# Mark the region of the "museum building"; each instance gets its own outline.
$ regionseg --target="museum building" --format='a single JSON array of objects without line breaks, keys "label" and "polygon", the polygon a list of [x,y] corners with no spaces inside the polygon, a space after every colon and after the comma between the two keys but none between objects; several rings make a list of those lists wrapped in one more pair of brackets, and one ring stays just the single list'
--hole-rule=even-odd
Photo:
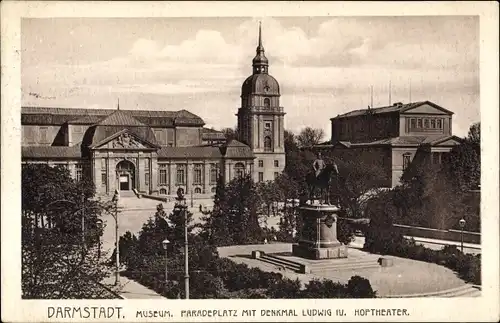
[{"label": "museum building", "polygon": [[200,117],[186,110],[166,111],[122,110],[118,104],[116,109],[92,109],[29,107],[21,107],[22,140],[22,163],[42,163],[65,166],[77,180],[90,176],[95,185],[97,194],[110,195],[117,189],[124,193],[134,191],[147,194],[174,195],[179,187],[196,196],[213,195],[219,175],[227,182],[235,177],[250,174],[256,182],[272,180],[283,171],[285,164],[284,139],[284,113],[280,103],[280,91],[278,82],[268,73],[269,65],[262,44],[261,30],[259,26],[258,46],[252,63],[254,72],[243,83],[241,93],[241,106],[237,111],[238,127],[238,140],[227,141],[221,132],[203,127],[205,123]]}]

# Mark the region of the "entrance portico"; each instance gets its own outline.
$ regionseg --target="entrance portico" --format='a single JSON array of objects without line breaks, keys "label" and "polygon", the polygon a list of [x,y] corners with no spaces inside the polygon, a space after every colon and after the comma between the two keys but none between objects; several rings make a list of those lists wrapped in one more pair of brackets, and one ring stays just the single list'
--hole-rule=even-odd
[{"label": "entrance portico", "polygon": [[116,172],[118,181],[117,188],[121,191],[129,191],[135,188],[135,167],[133,163],[127,160],[122,160],[117,164],[116,168]]}]

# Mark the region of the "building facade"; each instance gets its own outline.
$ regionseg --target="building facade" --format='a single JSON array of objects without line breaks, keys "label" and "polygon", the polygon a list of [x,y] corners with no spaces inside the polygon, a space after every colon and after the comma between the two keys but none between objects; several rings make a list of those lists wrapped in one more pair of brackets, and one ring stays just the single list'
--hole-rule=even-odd
[{"label": "building facade", "polygon": [[382,186],[393,187],[399,184],[401,176],[406,168],[413,162],[428,162],[432,164],[441,164],[446,158],[446,154],[450,152],[453,147],[461,143],[461,139],[452,134],[452,119],[453,113],[429,101],[404,104],[396,103],[391,106],[353,111],[331,118],[331,140],[318,146],[318,149],[332,150],[333,154],[340,157],[357,158],[368,161],[378,165],[382,171]]},{"label": "building facade", "polygon": [[253,73],[242,85],[242,106],[238,111],[239,140],[226,141],[221,132],[203,127],[205,123],[200,117],[186,110],[170,111],[121,110],[118,104],[116,109],[89,109],[22,107],[21,114],[22,136],[22,163],[42,163],[65,166],[77,180],[87,177],[93,180],[98,195],[111,195],[117,189],[124,194],[133,193],[172,195],[180,188],[197,197],[213,195],[218,177],[222,175],[226,182],[236,177],[251,174],[255,181],[271,180],[284,169],[284,118],[283,108],[279,106],[279,84],[267,73],[268,63],[264,55],[259,26],[259,44],[256,57],[253,61]]}]

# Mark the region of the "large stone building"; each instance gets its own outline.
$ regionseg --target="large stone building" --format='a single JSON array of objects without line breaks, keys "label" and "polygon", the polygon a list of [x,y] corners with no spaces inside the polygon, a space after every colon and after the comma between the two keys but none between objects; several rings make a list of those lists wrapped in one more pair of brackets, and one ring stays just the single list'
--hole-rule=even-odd
[{"label": "large stone building", "polygon": [[331,140],[318,146],[318,148],[330,150],[335,155],[366,160],[381,167],[383,173],[381,182],[382,186],[391,187],[398,185],[402,174],[412,161],[436,163],[441,163],[454,146],[461,143],[461,139],[452,134],[452,112],[428,101],[407,103],[395,103],[390,106],[353,111],[331,118]]},{"label": "large stone building", "polygon": [[116,109],[89,109],[22,107],[21,115],[22,133],[22,163],[46,163],[50,165],[64,165],[77,180],[87,176],[93,179],[98,194],[113,194],[116,188],[124,193],[135,190],[142,193],[167,195],[174,194],[180,186],[195,196],[213,195],[219,174],[223,176],[226,182],[237,176],[251,173],[255,181],[271,180],[283,170],[285,162],[284,151],[284,118],[283,108],[279,106],[280,91],[277,81],[268,74],[268,61],[265,56],[259,26],[259,42],[256,56],[253,61],[253,74],[245,80],[242,86],[241,107],[238,111],[239,140],[227,141],[222,133],[204,127],[205,123],[200,117],[185,110],[171,111],[120,110],[119,104]]}]

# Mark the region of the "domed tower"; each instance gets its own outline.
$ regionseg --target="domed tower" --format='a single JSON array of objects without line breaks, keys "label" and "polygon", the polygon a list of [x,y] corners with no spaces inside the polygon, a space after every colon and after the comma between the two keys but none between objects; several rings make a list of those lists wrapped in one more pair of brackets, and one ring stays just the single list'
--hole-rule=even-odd
[{"label": "domed tower", "polygon": [[242,86],[241,103],[241,107],[237,112],[238,120],[239,140],[249,146],[252,150],[256,158],[254,162],[254,181],[261,181],[273,180],[275,176],[283,171],[285,164],[284,137],[284,116],[283,107],[280,106],[280,91],[278,82],[268,73],[269,65],[262,42],[261,27],[259,23],[259,30],[258,45],[256,51],[256,55],[252,62],[253,70],[253,74],[244,81]]}]

